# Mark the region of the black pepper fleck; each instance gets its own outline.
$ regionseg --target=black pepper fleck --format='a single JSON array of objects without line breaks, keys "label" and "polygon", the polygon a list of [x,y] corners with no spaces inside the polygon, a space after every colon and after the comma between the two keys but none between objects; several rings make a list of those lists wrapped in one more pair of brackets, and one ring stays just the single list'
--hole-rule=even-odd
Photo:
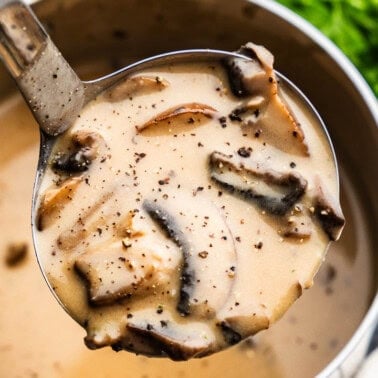
[{"label": "black pepper fleck", "polygon": [[219,118],[219,121],[222,128],[226,128],[227,126],[227,118],[224,116],[223,116]]},{"label": "black pepper fleck", "polygon": [[249,148],[242,147],[240,148],[239,148],[237,152],[239,156],[246,158],[247,158],[251,156],[251,152],[252,150],[249,146]]},{"label": "black pepper fleck", "polygon": [[259,137],[262,132],[262,130],[260,129],[256,131],[254,135],[256,137],[254,138],[259,138]]}]

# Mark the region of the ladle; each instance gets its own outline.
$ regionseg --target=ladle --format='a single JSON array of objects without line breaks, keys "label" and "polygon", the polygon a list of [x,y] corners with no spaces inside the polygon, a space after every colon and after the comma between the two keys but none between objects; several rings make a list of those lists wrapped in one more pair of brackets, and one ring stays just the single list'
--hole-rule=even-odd
[{"label": "ladle", "polygon": [[[93,81],[82,81],[64,58],[45,31],[32,12],[30,8],[20,1],[0,0],[0,57],[17,84],[40,127],[41,137],[40,153],[35,182],[32,207],[33,238],[36,231],[34,226],[37,200],[39,195],[39,186],[47,165],[52,148],[57,136],[65,132],[73,123],[85,105],[106,89],[138,71],[168,63],[193,62],[207,60],[219,60],[232,57],[250,59],[240,54],[218,50],[202,49],[187,50],[171,52],[152,57],[139,61],[108,75]],[[277,73],[280,83],[292,91],[307,104],[309,110],[322,126],[332,152],[333,148],[331,141],[324,125],[316,111],[300,90],[281,74]],[[61,302],[53,290],[51,291],[67,312],[67,308]],[[38,261],[41,251],[36,250]],[[47,282],[51,288],[47,278],[44,273]],[[335,167],[337,167],[334,154]],[[40,264],[43,273],[43,268]]]}]

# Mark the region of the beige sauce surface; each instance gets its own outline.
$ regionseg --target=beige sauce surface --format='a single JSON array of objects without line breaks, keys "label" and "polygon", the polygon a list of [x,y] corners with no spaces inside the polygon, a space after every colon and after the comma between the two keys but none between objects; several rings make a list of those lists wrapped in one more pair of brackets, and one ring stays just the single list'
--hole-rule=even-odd
[{"label": "beige sauce surface", "polygon": [[[2,104],[0,114],[0,139],[2,147],[0,151],[0,225],[2,237],[0,241],[0,348],[0,377],[25,377],[68,378],[89,376],[93,377],[168,378],[191,377],[225,377],[242,378],[250,376],[259,377],[311,377],[322,369],[337,353],[351,336],[360,322],[369,304],[372,282],[369,248],[364,232],[364,219],[351,185],[343,175],[344,212],[348,222],[341,241],[331,247],[313,288],[297,301],[280,322],[254,339],[254,345],[241,345],[205,359],[179,363],[163,360],[138,357],[126,352],[115,353],[109,350],[88,351],[82,342],[84,332],[62,309],[53,297],[42,277],[33,252],[30,228],[30,210],[31,194],[38,153],[38,129],[20,97],[13,97]],[[18,266],[7,267],[4,260],[9,243],[28,242],[29,248],[27,256]]]},{"label": "beige sauce surface", "polygon": [[[73,125],[56,143],[50,164],[43,178],[37,219],[36,242],[44,269],[56,293],[68,310],[87,330],[86,344],[92,349],[108,346],[148,355],[166,355],[175,360],[202,357],[233,345],[273,324],[313,281],[330,239],[338,239],[321,220],[339,212],[337,178],[332,154],[318,122],[291,91],[283,92],[287,107],[279,96],[270,53],[260,46],[252,45],[258,59],[233,61],[229,71],[219,62],[213,61],[162,66],[139,73],[88,104]],[[243,81],[242,97],[234,87],[238,79]]]}]

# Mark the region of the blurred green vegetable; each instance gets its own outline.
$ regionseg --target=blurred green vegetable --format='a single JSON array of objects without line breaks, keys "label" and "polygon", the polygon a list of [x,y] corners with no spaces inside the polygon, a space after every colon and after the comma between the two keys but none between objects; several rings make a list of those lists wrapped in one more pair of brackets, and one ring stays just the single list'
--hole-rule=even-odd
[{"label": "blurred green vegetable", "polygon": [[312,23],[337,44],[359,69],[371,86],[377,97],[378,95],[378,0],[276,0],[291,9]]}]

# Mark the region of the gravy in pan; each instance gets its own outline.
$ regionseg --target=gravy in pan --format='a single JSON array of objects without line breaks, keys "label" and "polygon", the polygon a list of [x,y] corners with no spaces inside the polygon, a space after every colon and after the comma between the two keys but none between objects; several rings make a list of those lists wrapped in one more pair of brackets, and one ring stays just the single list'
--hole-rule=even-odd
[{"label": "gravy in pan", "polygon": [[163,66],[138,73],[112,88],[87,105],[71,128],[56,141],[50,162],[42,180],[36,223],[36,244],[42,266],[56,294],[72,316],[87,330],[86,345],[93,350],[107,345],[116,350],[124,349],[149,356],[167,356],[174,360],[185,360],[208,355],[231,346],[268,327],[279,318],[313,281],[330,241],[338,239],[344,220],[338,202],[337,176],[332,154],[320,124],[293,92],[283,89],[279,92],[271,54],[263,47],[249,43],[243,49],[253,60],[233,59],[223,64],[214,61]]},{"label": "gravy in pan", "polygon": [[[341,240],[330,247],[325,261],[315,279],[314,287],[296,302],[282,319],[270,329],[256,336],[253,343],[249,341],[207,358],[178,363],[165,359],[150,359],[128,353],[115,353],[107,347],[93,352],[88,350],[82,344],[83,330],[62,309],[53,297],[43,279],[32,249],[30,226],[30,204],[34,177],[38,154],[39,135],[37,126],[21,96],[17,95],[1,101],[0,108],[0,227],[1,231],[0,248],[0,358],[0,376],[9,378],[30,377],[68,378],[85,377],[175,378],[184,377],[231,378],[260,377],[312,377],[331,361],[351,337],[361,321],[370,303],[373,284],[372,279],[372,251],[365,234],[367,228],[358,198],[354,192],[352,183],[348,181],[346,173],[342,172],[342,187],[343,209],[348,220]],[[10,266],[6,263],[9,247],[25,243],[29,246],[25,257],[15,265]]]}]

